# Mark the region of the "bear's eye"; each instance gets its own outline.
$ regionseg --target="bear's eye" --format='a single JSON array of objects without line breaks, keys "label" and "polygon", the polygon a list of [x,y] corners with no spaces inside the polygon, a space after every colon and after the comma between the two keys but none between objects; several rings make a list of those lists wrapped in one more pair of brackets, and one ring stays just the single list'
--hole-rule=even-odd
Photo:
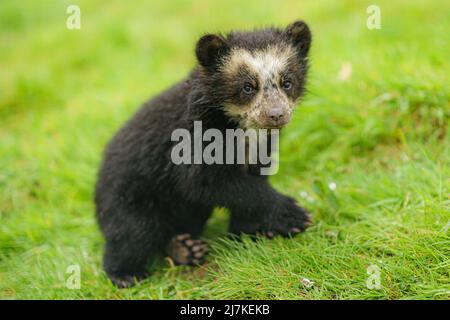
[{"label": "bear's eye", "polygon": [[255,90],[255,88],[249,83],[245,83],[242,89],[244,93],[248,95],[252,94]]},{"label": "bear's eye", "polygon": [[282,84],[283,89],[286,90],[290,90],[292,87],[292,82],[289,80],[284,80]]}]

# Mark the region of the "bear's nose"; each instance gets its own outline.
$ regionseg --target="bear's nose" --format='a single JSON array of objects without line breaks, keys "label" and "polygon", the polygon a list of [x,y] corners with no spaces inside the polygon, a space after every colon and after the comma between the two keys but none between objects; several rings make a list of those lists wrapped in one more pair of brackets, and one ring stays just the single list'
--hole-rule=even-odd
[{"label": "bear's nose", "polygon": [[283,120],[284,114],[283,109],[278,107],[270,109],[270,110],[267,115],[272,125],[278,125],[282,123],[283,123],[284,119]]}]

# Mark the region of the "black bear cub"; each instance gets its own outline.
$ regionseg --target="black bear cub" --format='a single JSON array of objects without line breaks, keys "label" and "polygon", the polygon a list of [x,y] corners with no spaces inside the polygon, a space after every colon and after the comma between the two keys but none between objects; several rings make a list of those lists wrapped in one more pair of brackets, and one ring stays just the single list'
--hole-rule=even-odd
[{"label": "black bear cub", "polygon": [[264,235],[270,238],[277,235],[288,236],[304,231],[311,222],[309,215],[295,200],[274,190],[265,177],[253,169],[260,164],[175,164],[170,156],[175,143],[171,137],[175,129],[194,130],[194,121],[201,121],[203,129],[214,128],[224,133],[229,129],[279,129],[289,122],[295,105],[303,94],[308,68],[308,53],[311,41],[311,32],[304,22],[296,21],[284,29],[270,28],[246,32],[232,32],[226,35],[204,35],[195,46],[198,64],[186,79],[147,102],[115,136],[107,147],[98,177],[95,198],[98,223],[106,240],[104,251],[104,270],[117,287],[129,287],[148,276],[148,267],[151,260],[159,254],[169,255],[175,263],[189,265],[200,264],[208,250],[207,245],[199,237],[214,207],[226,207],[231,213],[229,229],[230,234]]}]

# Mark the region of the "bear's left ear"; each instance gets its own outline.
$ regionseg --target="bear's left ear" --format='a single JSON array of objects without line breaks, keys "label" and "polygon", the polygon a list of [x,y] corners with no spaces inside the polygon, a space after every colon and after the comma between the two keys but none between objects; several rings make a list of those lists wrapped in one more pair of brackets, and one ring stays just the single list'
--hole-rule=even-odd
[{"label": "bear's left ear", "polygon": [[222,55],[228,50],[228,46],[225,39],[221,36],[216,35],[212,34],[207,34],[199,39],[196,46],[196,55],[199,62],[202,66],[207,67],[214,67],[217,63]]},{"label": "bear's left ear", "polygon": [[285,33],[292,42],[298,51],[301,55],[306,57],[310,48],[311,42],[312,37],[311,32],[308,26],[305,22],[301,21],[296,21],[291,24],[285,29]]}]

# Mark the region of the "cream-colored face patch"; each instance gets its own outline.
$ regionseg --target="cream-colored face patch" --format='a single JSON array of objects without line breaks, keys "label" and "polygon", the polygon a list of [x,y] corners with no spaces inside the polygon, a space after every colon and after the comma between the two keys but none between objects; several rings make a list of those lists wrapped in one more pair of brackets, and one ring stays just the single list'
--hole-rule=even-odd
[{"label": "cream-colored face patch", "polygon": [[293,48],[289,46],[287,47],[277,47],[273,46],[265,49],[252,52],[239,48],[232,49],[232,50],[227,60],[223,65],[223,70],[225,73],[234,74],[244,65],[248,67],[253,72],[258,75],[259,80],[263,83],[269,79],[277,80],[273,77],[277,77],[284,69],[289,60],[296,54]]}]

